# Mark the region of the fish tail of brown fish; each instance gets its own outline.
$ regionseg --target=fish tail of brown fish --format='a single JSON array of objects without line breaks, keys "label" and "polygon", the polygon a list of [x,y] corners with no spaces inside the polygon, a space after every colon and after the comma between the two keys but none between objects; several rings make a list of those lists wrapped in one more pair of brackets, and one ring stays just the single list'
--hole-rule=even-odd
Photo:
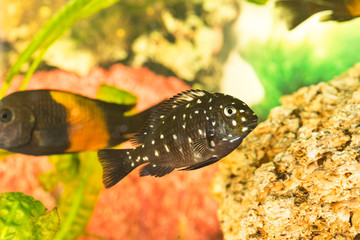
[{"label": "fish tail of brown fish", "polygon": [[311,0],[307,1],[299,0],[276,0],[275,6],[282,9],[282,17],[285,18],[289,30],[293,29],[310,17],[315,14],[327,10],[331,10],[333,13],[327,16],[323,16],[322,21],[332,20],[339,21],[347,21],[359,16],[359,9],[357,0],[349,1],[329,0],[319,1]]},{"label": "fish tail of brown fish", "polygon": [[98,151],[98,157],[103,169],[103,183],[105,188],[109,188],[116,184],[138,166],[144,162],[141,162],[137,159],[132,160],[132,149],[103,149]]}]

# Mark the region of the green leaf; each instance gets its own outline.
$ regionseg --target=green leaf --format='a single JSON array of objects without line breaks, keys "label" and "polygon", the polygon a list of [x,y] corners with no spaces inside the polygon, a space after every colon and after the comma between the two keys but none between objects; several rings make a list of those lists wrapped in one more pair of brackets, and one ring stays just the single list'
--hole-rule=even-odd
[{"label": "green leaf", "polygon": [[[60,221],[58,213],[57,208],[53,209],[47,213],[39,217],[35,223],[35,231],[34,231],[32,239],[47,239],[52,240],[59,226]],[[41,238],[36,237],[41,235]]]},{"label": "green leaf", "polygon": [[260,5],[264,5],[269,1],[267,0],[246,0],[249,2]]},{"label": "green leaf", "polygon": [[97,94],[97,99],[105,101],[120,104],[132,105],[137,103],[137,97],[132,94],[131,93],[109,85],[104,84],[99,87]]},{"label": "green leaf", "polygon": [[11,192],[7,193],[0,194],[0,239],[12,239],[16,240],[31,239],[52,240],[59,226],[59,217],[57,213],[57,209],[55,208],[47,214],[46,209],[41,202],[31,197],[19,192]]},{"label": "green leaf", "polygon": [[22,52],[17,60],[8,71],[5,81],[0,92],[0,97],[3,96],[15,75],[19,73],[21,68],[26,63],[30,63],[32,58],[34,58],[24,79],[20,88],[22,90],[25,88],[31,76],[41,61],[48,48],[68,29],[78,20],[89,16],[101,10],[110,6],[119,1],[120,0],[74,0],[66,2],[68,3],[56,13],[40,30],[30,42],[26,49]]},{"label": "green leaf", "polygon": [[75,239],[84,234],[87,225],[89,221],[101,190],[102,188],[102,179],[101,181],[102,172],[101,167],[98,161],[96,152],[84,152],[77,154],[72,155],[77,158],[79,162],[79,167],[77,175],[72,181],[64,182],[63,187],[63,193],[60,198],[58,207],[61,221],[61,225],[54,239]]},{"label": "green leaf", "polygon": [[61,155],[55,155],[49,156],[49,160],[55,167],[56,171],[52,171],[45,173],[39,174],[39,179],[42,186],[46,191],[51,191],[57,186],[59,182],[67,183],[72,181],[78,177],[79,165],[79,160],[76,154],[63,154]]},{"label": "green leaf", "polygon": [[2,159],[3,161],[5,157],[9,155],[13,154],[13,153],[0,149],[0,162]]},{"label": "green leaf", "polygon": [[57,176],[58,176],[59,181],[65,182],[70,182],[76,179],[78,176],[80,164],[78,156],[75,154],[63,154],[61,155],[53,155],[49,157],[50,162],[55,166]]}]

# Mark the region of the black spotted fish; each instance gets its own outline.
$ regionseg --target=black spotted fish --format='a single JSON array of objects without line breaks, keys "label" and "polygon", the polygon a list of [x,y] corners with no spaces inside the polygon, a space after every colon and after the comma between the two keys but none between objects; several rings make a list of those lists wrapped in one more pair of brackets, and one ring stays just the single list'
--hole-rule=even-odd
[{"label": "black spotted fish", "polygon": [[94,150],[117,145],[129,139],[129,135],[138,133],[154,109],[150,108],[140,113],[130,116],[123,115],[127,112],[132,109],[135,105],[121,105],[88,98],[80,95],[62,91],[50,90],[32,90],[12,93],[0,100],[0,147],[12,152],[33,155],[47,155]]},{"label": "black spotted fish", "polygon": [[211,93],[201,90],[187,90],[161,103],[148,119],[143,130],[132,139],[137,146],[132,149],[103,149],[98,152],[99,159],[103,169],[103,182],[106,188],[113,186],[140,165],[145,164],[140,171],[140,176],[150,176],[162,177],[177,168],[184,170],[192,170],[204,167],[218,161],[230,153],[239,146],[244,138],[257,126],[258,118],[252,110],[242,101],[231,96],[219,93]]}]

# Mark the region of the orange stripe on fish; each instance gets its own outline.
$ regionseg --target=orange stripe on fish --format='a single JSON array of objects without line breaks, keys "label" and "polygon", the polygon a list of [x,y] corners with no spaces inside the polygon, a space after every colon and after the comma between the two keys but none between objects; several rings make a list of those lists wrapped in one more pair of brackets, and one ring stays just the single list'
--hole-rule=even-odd
[{"label": "orange stripe on fish", "polygon": [[68,124],[68,128],[67,128],[70,145],[68,149],[64,152],[75,152],[85,150],[95,150],[106,146],[110,138],[106,124],[103,110],[98,105],[95,101],[86,101],[84,98],[77,95],[69,94],[64,94],[63,92],[51,91],[49,92],[53,100],[62,105],[66,108],[66,120]]}]

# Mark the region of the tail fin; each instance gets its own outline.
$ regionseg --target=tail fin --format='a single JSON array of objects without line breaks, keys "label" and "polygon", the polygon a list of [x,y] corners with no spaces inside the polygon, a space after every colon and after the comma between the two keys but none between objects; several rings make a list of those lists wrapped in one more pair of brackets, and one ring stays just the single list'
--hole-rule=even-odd
[{"label": "tail fin", "polygon": [[130,173],[134,169],[139,165],[132,161],[130,154],[131,150],[127,149],[103,149],[98,151],[98,157],[103,169],[103,181],[105,188],[109,188],[113,186]]}]

